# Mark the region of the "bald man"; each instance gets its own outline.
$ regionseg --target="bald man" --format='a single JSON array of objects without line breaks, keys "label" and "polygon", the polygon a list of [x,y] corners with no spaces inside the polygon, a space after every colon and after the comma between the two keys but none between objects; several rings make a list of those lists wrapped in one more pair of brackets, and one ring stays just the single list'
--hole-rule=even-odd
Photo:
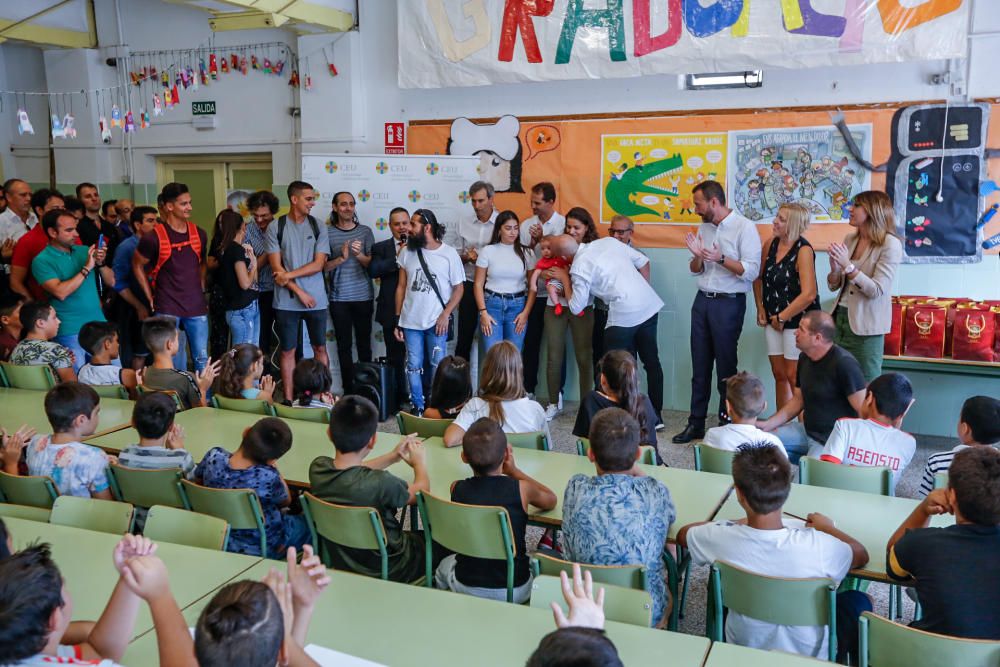
[{"label": "bald man", "polygon": [[116,219],[114,223],[119,233],[119,238],[123,240],[129,237],[133,234],[133,230],[131,222],[131,214],[135,207],[134,201],[128,199],[120,199],[115,202],[114,207],[116,215]]}]

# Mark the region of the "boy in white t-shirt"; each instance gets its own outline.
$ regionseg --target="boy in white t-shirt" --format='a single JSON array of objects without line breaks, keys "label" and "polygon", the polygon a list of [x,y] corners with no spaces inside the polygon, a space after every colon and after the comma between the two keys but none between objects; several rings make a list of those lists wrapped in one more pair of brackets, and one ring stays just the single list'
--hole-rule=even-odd
[{"label": "boy in white t-shirt", "polygon": [[79,333],[79,341],[82,348],[90,354],[90,360],[82,366],[78,374],[79,382],[90,385],[123,385],[132,395],[137,384],[136,372],[131,369],[124,369],[115,360],[119,359],[120,347],[117,325],[111,322],[101,321],[95,321],[84,324]]},{"label": "boy in white t-shirt", "polygon": [[[706,565],[721,561],[763,576],[802,578],[826,577],[839,584],[851,569],[864,565],[868,560],[868,552],[858,541],[838,530],[830,519],[818,513],[810,513],[805,523],[783,516],[782,509],[791,488],[792,469],[788,459],[774,445],[744,445],[735,453],[732,468],[736,497],[747,517],[736,521],[701,522],[682,527],[676,541],[689,550],[693,565]],[[825,659],[828,651],[828,639],[825,627],[775,625],[748,617],[730,610],[726,622],[725,641],[753,648],[790,652]],[[846,591],[837,595],[837,629],[838,655],[857,647],[857,619],[861,612],[872,609],[870,597],[858,591]]]},{"label": "boy in white t-shirt", "polygon": [[766,408],[765,389],[762,381],[753,374],[743,371],[726,379],[726,412],[732,420],[730,424],[712,428],[707,431],[703,441],[706,445],[726,451],[735,451],[743,444],[764,442],[775,445],[787,458],[787,454],[780,439],[774,434],[761,430],[756,426],[757,418]]},{"label": "boy in white t-shirt", "polygon": [[868,386],[860,413],[861,419],[843,418],[837,421],[819,457],[823,461],[862,467],[889,467],[892,471],[892,484],[893,490],[901,472],[910,462],[914,455],[916,443],[914,437],[898,428],[914,400],[912,386],[904,374],[888,373],[875,378]]}]

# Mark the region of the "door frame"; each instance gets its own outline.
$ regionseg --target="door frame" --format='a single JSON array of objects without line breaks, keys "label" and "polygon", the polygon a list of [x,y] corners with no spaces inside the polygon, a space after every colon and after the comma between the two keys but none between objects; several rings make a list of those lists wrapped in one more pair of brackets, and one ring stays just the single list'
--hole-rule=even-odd
[{"label": "door frame", "polygon": [[156,175],[158,192],[169,180],[167,175],[175,169],[205,169],[211,167],[214,172],[215,201],[225,203],[227,190],[232,189],[232,168],[258,168],[267,167],[271,168],[273,177],[273,166],[272,155],[268,153],[235,153],[233,154],[196,155],[181,154],[177,155],[157,155],[156,160]]}]

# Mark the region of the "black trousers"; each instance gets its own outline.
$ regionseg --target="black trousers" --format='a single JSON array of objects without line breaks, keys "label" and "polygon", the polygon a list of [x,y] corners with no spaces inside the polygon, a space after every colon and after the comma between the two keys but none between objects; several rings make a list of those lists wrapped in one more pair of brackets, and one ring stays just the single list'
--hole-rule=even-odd
[{"label": "black trousers", "polygon": [[746,310],[746,294],[740,294],[730,297],[720,296],[712,299],[699,290],[692,306],[690,341],[692,361],[692,390],[689,422],[704,427],[712,389],[712,373],[714,365],[719,396],[719,416],[725,415],[726,386],[725,380],[736,373],[738,368],[738,341],[741,334]]},{"label": "black trousers", "polygon": [[258,304],[260,316],[260,325],[259,346],[263,353],[265,361],[265,374],[270,374],[274,377],[279,377],[280,371],[277,365],[272,363],[271,357],[276,347],[276,336],[273,330],[275,316],[273,303],[274,295],[273,291],[260,292],[258,298]]},{"label": "black trousers", "polygon": [[525,390],[529,393],[534,394],[537,386],[539,370],[539,362],[544,326],[544,316],[546,308],[546,300],[543,296],[536,299],[528,319],[522,351]]},{"label": "black trousers", "polygon": [[334,330],[342,383],[345,394],[353,391],[353,371],[354,361],[351,347],[356,344],[359,362],[372,362],[371,338],[373,321],[374,305],[373,300],[359,301],[330,302],[329,306]]},{"label": "black trousers", "polygon": [[471,281],[465,281],[463,294],[458,307],[456,342],[456,349],[455,354],[471,362],[471,351],[479,321],[478,311],[473,288],[475,284]]},{"label": "black trousers", "polygon": [[608,311],[606,308],[602,309],[598,309],[595,304],[594,311],[594,322],[592,352],[593,356],[594,372],[595,390],[601,391],[600,383],[599,362],[605,352],[605,333],[608,317]]},{"label": "black trousers", "polygon": [[386,356],[389,364],[392,368],[395,376],[397,400],[401,403],[407,400],[409,395],[409,386],[406,374],[406,344],[395,339],[394,333],[395,327],[393,322],[381,323],[386,349]]},{"label": "black trousers", "polygon": [[654,315],[642,323],[632,327],[624,327],[614,326],[606,329],[604,338],[606,350],[624,349],[628,351],[641,360],[647,376],[647,387],[648,395],[658,418],[661,418],[664,384],[664,377],[658,354],[657,332],[658,314]]}]

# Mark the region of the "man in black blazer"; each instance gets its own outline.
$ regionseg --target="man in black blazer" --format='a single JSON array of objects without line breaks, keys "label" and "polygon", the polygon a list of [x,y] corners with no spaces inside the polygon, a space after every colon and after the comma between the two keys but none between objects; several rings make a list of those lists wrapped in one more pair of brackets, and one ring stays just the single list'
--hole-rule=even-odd
[{"label": "man in black blazer", "polygon": [[397,256],[406,243],[405,231],[409,224],[409,212],[401,207],[396,207],[389,214],[389,227],[393,237],[373,244],[371,255],[371,261],[368,268],[370,276],[381,281],[376,303],[375,320],[381,324],[389,362],[394,371],[396,379],[397,397],[401,403],[408,399],[408,382],[405,370],[406,356],[405,345],[395,338],[394,331],[396,326],[395,307],[395,298],[398,281],[398,271]]}]

